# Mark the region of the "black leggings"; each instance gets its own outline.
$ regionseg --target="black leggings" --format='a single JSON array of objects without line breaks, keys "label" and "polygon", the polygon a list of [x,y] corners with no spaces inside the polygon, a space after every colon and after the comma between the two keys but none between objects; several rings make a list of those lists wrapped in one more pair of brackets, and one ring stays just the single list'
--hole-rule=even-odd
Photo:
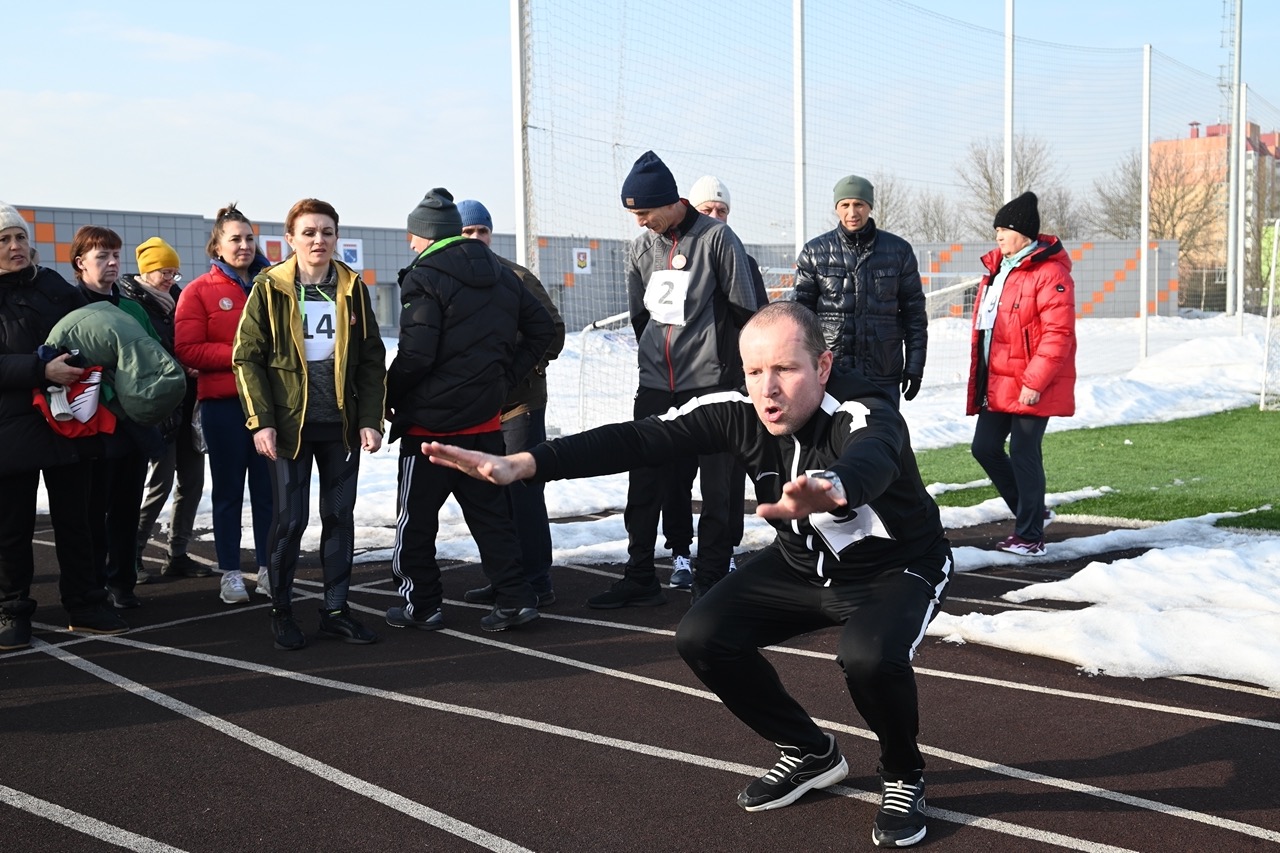
[{"label": "black leggings", "polygon": [[916,742],[919,723],[916,685],[911,661],[929,622],[941,607],[951,570],[950,552],[944,547],[908,566],[887,570],[864,580],[826,584],[791,569],[776,545],[764,549],[702,596],[688,612],[677,630],[677,649],[699,679],[722,700],[727,708],[761,736],[777,744],[795,746],[807,753],[820,754],[826,750],[826,737],[802,706],[786,691],[775,670],[759,649],[819,629],[842,625],[837,657],[854,704],[880,742],[880,770],[886,779],[917,779],[925,766]]},{"label": "black leggings", "polygon": [[321,528],[320,554],[323,573],[325,610],[337,610],[345,606],[352,568],[354,545],[354,507],[359,466],[359,450],[348,450],[342,440],[326,441],[302,441],[296,459],[278,458],[269,465],[274,511],[269,541],[269,565],[273,600],[283,607],[289,606],[302,537],[307,527],[310,511],[311,468],[313,459],[320,477],[319,489]]}]

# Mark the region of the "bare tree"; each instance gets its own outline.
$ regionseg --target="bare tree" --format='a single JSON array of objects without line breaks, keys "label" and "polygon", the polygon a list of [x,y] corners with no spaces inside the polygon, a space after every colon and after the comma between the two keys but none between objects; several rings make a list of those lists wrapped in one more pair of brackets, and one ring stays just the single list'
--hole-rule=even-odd
[{"label": "bare tree", "polygon": [[1051,185],[1042,191],[1037,193],[1042,225],[1041,229],[1042,233],[1053,234],[1061,240],[1077,240],[1087,238],[1092,230],[1091,213],[1087,206],[1077,203],[1071,190],[1060,185]]},{"label": "bare tree", "polygon": [[1139,237],[1141,206],[1141,160],[1139,152],[1135,150],[1124,156],[1112,172],[1103,178],[1095,180],[1093,185],[1095,201],[1093,212],[1094,224],[1101,234],[1121,239],[1135,239]]},{"label": "bare tree", "polygon": [[[969,197],[962,209],[962,219],[967,231],[976,236],[987,238],[991,237],[992,219],[1005,202],[1003,188],[1003,146],[1000,140],[987,139],[971,141],[967,155],[956,168],[956,172]],[[1014,194],[1019,194],[1029,189],[1042,197],[1056,189],[1061,189],[1061,182],[1054,164],[1049,144],[1038,137],[1017,135],[1014,140]]]},{"label": "bare tree", "polygon": [[965,230],[958,211],[955,206],[946,195],[940,192],[926,189],[917,194],[915,207],[914,226],[911,233],[921,242],[930,243],[952,243],[961,240]]},{"label": "bare tree", "polygon": [[875,172],[870,179],[874,189],[875,201],[873,213],[877,228],[904,235],[910,231],[910,221],[913,202],[911,190],[893,175],[882,172]]}]

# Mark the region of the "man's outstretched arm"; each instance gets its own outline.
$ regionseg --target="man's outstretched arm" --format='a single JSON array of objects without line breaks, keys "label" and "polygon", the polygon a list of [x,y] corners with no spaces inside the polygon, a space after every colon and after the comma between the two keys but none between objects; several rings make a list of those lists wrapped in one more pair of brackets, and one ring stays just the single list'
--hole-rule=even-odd
[{"label": "man's outstretched arm", "polygon": [[523,452],[508,456],[498,456],[461,448],[437,442],[424,442],[421,450],[433,464],[456,469],[476,479],[500,485],[507,485],[513,482],[533,477],[537,470],[536,462],[531,453]]}]

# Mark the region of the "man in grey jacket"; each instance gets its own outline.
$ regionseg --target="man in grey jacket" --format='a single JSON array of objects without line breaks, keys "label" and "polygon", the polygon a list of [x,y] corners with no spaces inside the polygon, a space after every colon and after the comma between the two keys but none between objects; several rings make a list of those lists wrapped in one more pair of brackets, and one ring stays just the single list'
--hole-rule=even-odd
[{"label": "man in grey jacket", "polygon": [[[746,250],[736,235],[723,223],[703,215],[681,198],[671,171],[651,150],[638,159],[622,186],[621,201],[646,231],[634,240],[626,264],[626,281],[632,324],[638,340],[639,385],[633,411],[636,419],[661,414],[694,398],[722,392],[738,393],[743,380],[737,333],[757,308]],[[692,479],[692,467],[674,458],[664,465],[632,470],[624,519],[628,533],[628,557],[624,578],[587,602],[598,609],[660,605],[666,601],[653,566],[657,527],[664,500],[680,479]],[[698,597],[727,573],[732,551],[730,515],[744,510],[730,499],[734,465],[727,453],[699,457],[703,503],[698,526],[699,554],[694,570],[693,596]]]}]

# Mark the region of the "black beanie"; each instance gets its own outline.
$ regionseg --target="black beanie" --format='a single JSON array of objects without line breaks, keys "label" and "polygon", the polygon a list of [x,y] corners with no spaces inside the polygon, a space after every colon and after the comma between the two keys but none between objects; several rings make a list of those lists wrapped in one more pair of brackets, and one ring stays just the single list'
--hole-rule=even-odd
[{"label": "black beanie", "polygon": [[661,207],[673,204],[680,200],[676,182],[670,170],[652,151],[647,151],[636,160],[622,186],[621,197],[623,206],[628,209],[648,209]]},{"label": "black beanie", "polygon": [[992,228],[1004,228],[1013,230],[1033,240],[1037,239],[1040,233],[1040,219],[1037,196],[1032,192],[1028,191],[1005,204],[997,213]]},{"label": "black beanie", "polygon": [[407,217],[407,230],[415,236],[435,240],[462,235],[462,220],[451,193],[445,188],[432,188]]}]

